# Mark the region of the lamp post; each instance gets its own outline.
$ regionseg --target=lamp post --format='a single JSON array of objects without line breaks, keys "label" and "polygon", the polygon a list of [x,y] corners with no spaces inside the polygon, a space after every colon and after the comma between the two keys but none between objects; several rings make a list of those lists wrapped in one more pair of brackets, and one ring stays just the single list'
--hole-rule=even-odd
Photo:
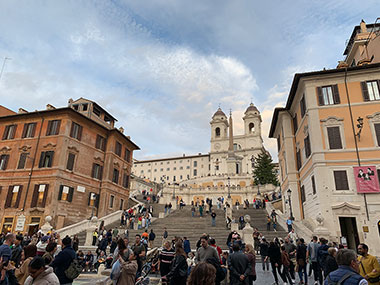
[{"label": "lamp post", "polygon": [[262,185],[259,184],[257,185],[258,189],[257,195],[260,196],[261,195],[260,190],[260,188],[258,188]]},{"label": "lamp post", "polygon": [[232,198],[231,197],[230,190],[230,177],[227,178],[228,182],[228,199]]},{"label": "lamp post", "polygon": [[287,191],[289,204],[290,212],[290,216],[291,220],[294,220],[292,209],[291,198],[291,191],[292,193],[291,189],[288,189]]},{"label": "lamp post", "polygon": [[176,179],[174,176],[173,183],[174,186],[173,189],[172,199],[175,199],[176,195],[175,197],[175,189],[176,183]]}]

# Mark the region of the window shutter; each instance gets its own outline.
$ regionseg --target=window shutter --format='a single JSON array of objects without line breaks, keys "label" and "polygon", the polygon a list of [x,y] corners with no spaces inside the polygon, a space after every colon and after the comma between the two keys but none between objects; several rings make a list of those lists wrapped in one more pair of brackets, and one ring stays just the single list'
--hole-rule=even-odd
[{"label": "window shutter", "polygon": [[95,175],[95,163],[93,163],[91,175],[92,178],[96,178]]},{"label": "window shutter", "polygon": [[75,123],[73,122],[72,121],[70,133],[70,137],[74,137],[74,127]]},{"label": "window shutter", "polygon": [[43,164],[45,156],[45,152],[41,152],[39,164],[39,168],[42,168],[43,166]]},{"label": "window shutter", "polygon": [[54,151],[50,151],[48,152],[50,159],[49,160],[48,167],[52,167],[52,164],[54,155]]},{"label": "window shutter", "polygon": [[31,136],[34,137],[35,135],[36,125],[38,124],[34,123],[32,125],[32,129]]},{"label": "window shutter", "polygon": [[[380,169],[377,169],[377,173],[379,182],[380,185]],[[0,189],[1,189],[1,188],[0,187]]]},{"label": "window shutter", "polygon": [[98,149],[102,148],[101,147],[100,143],[100,139],[101,139],[99,135],[97,135],[96,139],[96,143],[95,147]]},{"label": "window shutter", "polygon": [[361,85],[362,93],[364,101],[368,101],[370,100],[369,97],[368,89],[367,84],[366,82],[361,82]]},{"label": "window shutter", "polygon": [[58,197],[58,200],[61,200],[62,199],[63,187],[65,186],[61,185],[60,185]]},{"label": "window shutter", "polygon": [[21,185],[20,185],[16,201],[15,208],[18,208],[19,207],[20,199],[21,201],[22,190],[23,186]]},{"label": "window shutter", "polygon": [[58,120],[57,125],[57,126],[56,130],[55,135],[58,135],[60,130],[60,128],[61,120]]},{"label": "window shutter", "polygon": [[339,127],[329,127],[327,128],[329,144],[330,149],[342,149],[342,144]]},{"label": "window shutter", "polygon": [[323,106],[324,104],[323,96],[322,92],[322,88],[321,87],[317,87],[318,102],[320,106]]},{"label": "window shutter", "polygon": [[375,124],[374,127],[375,127],[375,131],[377,140],[377,145],[380,146],[380,124]]},{"label": "window shutter", "polygon": [[301,117],[303,118],[306,112],[306,110],[305,97],[303,96],[300,101]]},{"label": "window shutter", "polygon": [[305,148],[305,153],[307,159],[310,155],[311,153],[310,140],[308,135],[304,140]]},{"label": "window shutter", "polygon": [[9,208],[11,206],[12,196],[13,186],[9,186],[8,191],[8,192],[5,205],[4,208]]},{"label": "window shutter", "polygon": [[96,194],[95,204],[95,208],[96,206],[98,209],[99,205],[100,194]]},{"label": "window shutter", "polygon": [[81,140],[82,135],[82,131],[83,127],[81,126],[79,126],[78,134],[78,138],[76,139]]},{"label": "window shutter", "polygon": [[103,166],[100,166],[100,172],[99,179],[102,180],[103,174]]},{"label": "window shutter", "polygon": [[46,136],[47,136],[51,135],[52,127],[52,121],[48,121],[47,131],[46,132]]},{"label": "window shutter", "polygon": [[317,194],[316,193],[316,190],[315,179],[313,175],[311,178],[312,185],[313,195]]},{"label": "window shutter", "polygon": [[71,153],[68,154],[67,169],[69,170],[73,170],[73,167],[75,158],[75,154]]},{"label": "window shutter", "polygon": [[3,135],[2,140],[5,140],[9,131],[9,126],[6,126],[4,130],[4,131]]},{"label": "window shutter", "polygon": [[68,202],[72,202],[73,197],[74,189],[73,187],[69,187],[68,201],[67,199]]},{"label": "window shutter", "polygon": [[305,189],[303,184],[301,187],[301,203],[304,203],[306,200]]},{"label": "window shutter", "polygon": [[294,135],[295,135],[298,129],[298,123],[297,114],[295,114],[295,116],[293,118],[293,123]]},{"label": "window shutter", "polygon": [[42,207],[45,207],[47,198],[48,196],[49,185],[47,184],[45,187],[43,200],[42,203]]},{"label": "window shutter", "polygon": [[334,104],[340,104],[340,100],[338,88],[338,85],[332,85],[333,96]]},{"label": "window shutter", "polygon": [[34,190],[32,198],[31,207],[34,208],[32,207],[37,207],[38,193],[39,195],[38,189],[39,191],[39,186],[37,183],[34,188]]},{"label": "window shutter", "polygon": [[6,170],[8,161],[9,159],[9,155],[5,155],[4,158],[4,163],[3,170]]},{"label": "window shutter", "polygon": [[302,165],[301,158],[300,150],[298,150],[296,154],[297,164],[297,170],[298,170],[300,169]]},{"label": "window shutter", "polygon": [[105,151],[107,142],[107,139],[106,138],[102,138],[102,142],[101,147],[102,151]]},{"label": "window shutter", "polygon": [[92,192],[90,192],[88,198],[88,206],[90,206],[91,198]]},{"label": "window shutter", "polygon": [[344,169],[343,171],[334,171],[334,178],[335,182],[336,190],[349,190],[348,184],[347,173]]},{"label": "window shutter", "polygon": [[28,123],[25,123],[23,128],[22,137],[23,138],[27,137],[26,136],[27,131],[28,127]]}]

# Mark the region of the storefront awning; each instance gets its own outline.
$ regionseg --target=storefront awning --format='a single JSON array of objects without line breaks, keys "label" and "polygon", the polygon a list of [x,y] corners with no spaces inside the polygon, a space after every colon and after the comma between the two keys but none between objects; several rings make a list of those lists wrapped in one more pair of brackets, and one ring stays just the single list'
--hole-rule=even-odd
[{"label": "storefront awning", "polygon": [[36,226],[40,224],[38,223],[30,223],[32,224],[28,224],[28,226]]}]

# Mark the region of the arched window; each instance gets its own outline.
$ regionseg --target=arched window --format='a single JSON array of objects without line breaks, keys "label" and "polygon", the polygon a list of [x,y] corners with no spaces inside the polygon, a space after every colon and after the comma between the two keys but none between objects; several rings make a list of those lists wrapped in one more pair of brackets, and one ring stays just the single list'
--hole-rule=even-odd
[{"label": "arched window", "polygon": [[241,150],[242,149],[241,145],[240,145],[236,143],[233,144],[234,151]]},{"label": "arched window", "polygon": [[220,137],[220,129],[218,126],[215,130],[215,135],[216,137]]},{"label": "arched window", "polygon": [[254,131],[254,123],[250,122],[252,123],[249,123],[249,133],[255,132]]}]

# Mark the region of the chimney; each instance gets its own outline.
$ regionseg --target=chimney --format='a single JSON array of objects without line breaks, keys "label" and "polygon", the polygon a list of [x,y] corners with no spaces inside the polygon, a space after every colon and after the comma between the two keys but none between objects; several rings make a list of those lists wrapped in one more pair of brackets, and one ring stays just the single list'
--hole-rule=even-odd
[{"label": "chimney", "polygon": [[49,104],[46,105],[46,110],[51,110],[56,109],[53,105]]},{"label": "chimney", "polygon": [[124,133],[124,128],[122,127],[120,127],[119,130],[121,133]]},{"label": "chimney", "polygon": [[22,108],[19,108],[18,113],[21,114],[28,113],[28,111]]},{"label": "chimney", "polygon": [[71,106],[73,102],[73,100],[71,97],[68,101],[68,107],[72,107]]},{"label": "chimney", "polygon": [[360,24],[361,32],[362,33],[366,33],[367,31],[366,24],[364,20],[362,19]]}]

